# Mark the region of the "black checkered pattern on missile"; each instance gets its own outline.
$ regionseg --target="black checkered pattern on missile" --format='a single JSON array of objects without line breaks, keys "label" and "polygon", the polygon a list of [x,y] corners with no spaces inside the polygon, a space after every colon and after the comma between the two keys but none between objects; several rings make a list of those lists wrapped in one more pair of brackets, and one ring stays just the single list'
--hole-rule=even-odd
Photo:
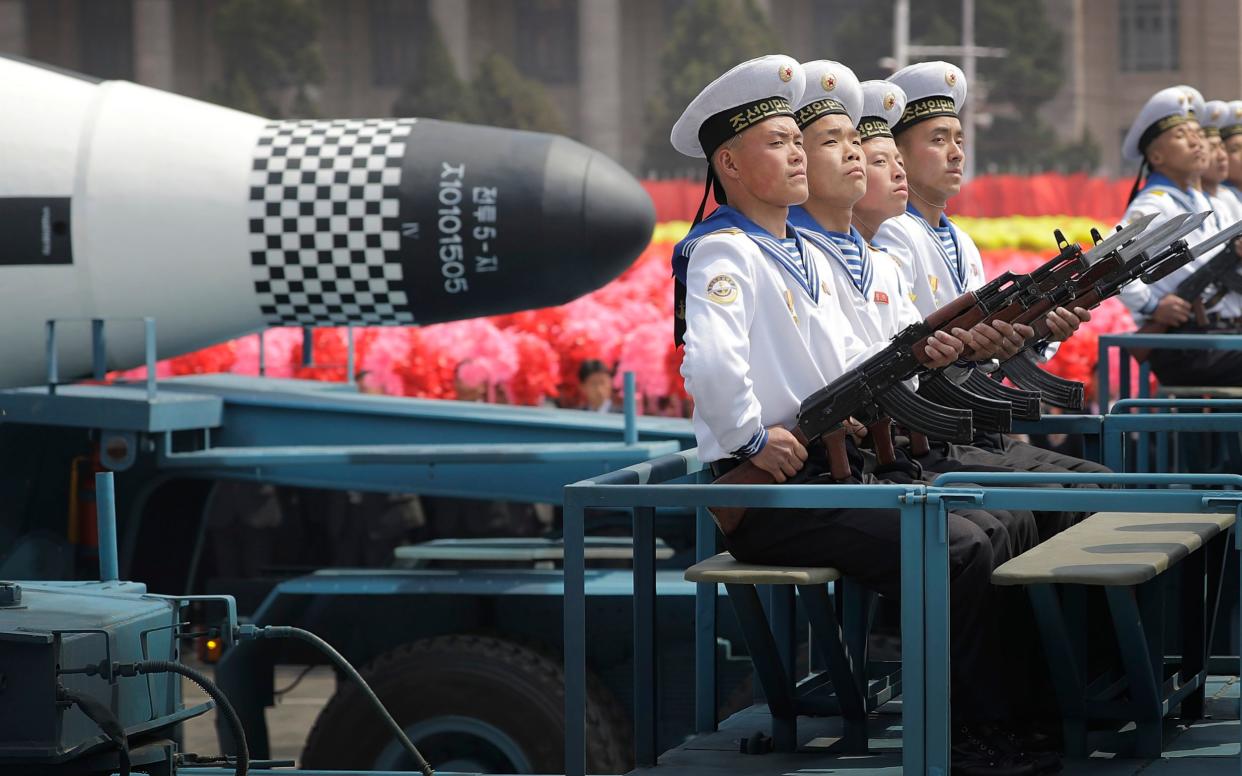
[{"label": "black checkered pattern on missile", "polygon": [[254,155],[248,208],[252,273],[261,309],[268,325],[398,325],[415,323],[407,295],[402,288],[403,268],[400,259],[399,189],[406,140],[415,119],[371,119],[363,120],[313,120],[270,122],[263,130]]}]

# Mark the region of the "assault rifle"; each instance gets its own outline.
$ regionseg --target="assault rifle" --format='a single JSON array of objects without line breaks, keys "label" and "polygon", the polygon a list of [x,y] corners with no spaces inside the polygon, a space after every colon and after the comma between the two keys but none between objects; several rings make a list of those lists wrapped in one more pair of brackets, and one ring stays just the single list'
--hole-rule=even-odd
[{"label": "assault rifle", "polygon": [[[1227,291],[1242,291],[1242,278],[1237,271],[1239,260],[1231,242],[1205,263],[1193,271],[1177,285],[1173,293],[1192,304],[1197,324],[1202,327],[1208,324],[1207,309],[1216,305]],[[1150,320],[1139,329],[1139,333],[1163,333],[1168,332],[1169,326]],[[1206,292],[1211,287],[1215,287],[1211,297],[1205,299]],[[1221,231],[1227,233],[1231,227]]]},{"label": "assault rifle", "polygon": [[[1153,214],[1136,219],[1104,239],[1095,231],[1096,244],[1084,254],[1078,246],[1067,246],[1060,232],[1055,232],[1061,257],[1073,255],[1076,260],[1050,262],[1011,286],[1008,294],[999,295],[997,303],[988,306],[987,314],[978,318],[964,317],[958,325],[971,325],[999,320],[1025,323],[1032,318],[1042,318],[1051,308],[1044,304],[1051,293],[1071,282],[1094,264],[1128,244],[1134,244],[1141,234],[1146,240],[1159,239],[1142,234],[1154,218]],[[978,400],[1009,401],[1011,417],[1027,420],[1038,420],[1040,398],[1055,406],[1081,408],[1083,396],[1082,386],[1047,373],[1032,360],[1013,360],[1009,365],[1012,380],[1026,390],[1012,389],[975,371],[956,389],[948,379],[932,379],[926,388],[928,397],[950,406],[992,409]],[[1005,432],[1011,428],[1000,416],[994,424],[988,417],[975,423],[981,430]],[[1001,280],[1011,273],[996,278]],[[986,286],[975,293],[984,292]]]},{"label": "assault rifle", "polygon": [[[1014,297],[1006,307],[995,312],[989,319],[1030,326],[1036,331],[1034,341],[1042,340],[1050,334],[1046,316],[1057,307],[1072,303],[1083,307],[1082,300],[1074,301],[1076,287],[1085,279],[1090,281],[1105,276],[1149,248],[1165,245],[1187,231],[1198,227],[1189,224],[1201,222],[1201,218],[1193,216],[1178,216],[1157,228],[1136,236],[1136,228],[1143,231],[1154,218],[1154,214],[1144,216],[1097,243],[1084,257],[1086,266],[1063,267],[1052,273],[1041,283],[1030,286]],[[1043,370],[1028,348],[1006,361],[1000,366],[1000,374],[1022,388],[1038,392],[1043,400],[1051,405],[1073,410],[1082,410],[1085,392],[1081,383],[1064,379]],[[974,385],[982,391],[983,381],[999,384],[980,375]]]},{"label": "assault rifle", "polygon": [[[1072,303],[1089,309],[1098,305],[1104,300],[1119,293],[1123,286],[1137,278],[1147,284],[1155,283],[1194,260],[1242,235],[1242,222],[1233,224],[1192,247],[1187,244],[1185,237],[1200,226],[1209,213],[1178,216],[1182,223],[1173,231],[1174,242],[1145,252],[1140,256],[1120,263],[1110,262],[1098,269],[1094,267],[1059,296],[1052,299],[1052,304]],[[1047,336],[1046,325],[1034,325],[1037,337]]]},{"label": "assault rifle", "polygon": [[[1088,268],[1081,272],[1060,275],[997,313],[995,319],[1030,326],[1035,332],[1034,342],[1044,340],[1050,332],[1046,316],[1056,308],[1071,304],[1087,308],[1077,289],[1117,272],[1131,260],[1151,248],[1162,248],[1197,227],[1207,215],[1182,214],[1132,240],[1123,237],[1127,227],[1120,230],[1098,244],[1088,255]],[[1029,348],[1002,363],[999,372],[1020,387],[1038,391],[1047,404],[1075,411],[1084,407],[1085,393],[1082,384],[1053,375],[1040,366]],[[1145,227],[1155,218],[1153,213],[1134,221]]]}]

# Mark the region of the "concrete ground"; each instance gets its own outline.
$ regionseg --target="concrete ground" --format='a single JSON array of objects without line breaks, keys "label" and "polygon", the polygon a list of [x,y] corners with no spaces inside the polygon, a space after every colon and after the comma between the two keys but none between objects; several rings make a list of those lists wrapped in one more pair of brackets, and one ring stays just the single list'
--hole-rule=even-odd
[{"label": "concrete ground", "polygon": [[[280,695],[276,705],[265,712],[269,731],[272,759],[299,760],[306,737],[320,711],[336,690],[336,681],[332,669],[326,666],[315,666],[292,691]],[[201,754],[220,754],[215,729],[216,711],[212,710],[185,723],[185,751]],[[301,667],[281,666],[277,669],[275,685],[278,691],[290,685],[302,671]],[[187,706],[207,701],[207,697],[194,683],[183,679],[183,698]],[[200,664],[187,656],[186,663],[213,676],[213,666]]]}]

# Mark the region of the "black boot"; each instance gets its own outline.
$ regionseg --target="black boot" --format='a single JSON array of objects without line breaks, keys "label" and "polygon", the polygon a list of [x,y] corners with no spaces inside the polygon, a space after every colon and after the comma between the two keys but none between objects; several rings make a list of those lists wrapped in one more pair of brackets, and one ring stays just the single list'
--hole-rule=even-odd
[{"label": "black boot", "polygon": [[996,740],[995,733],[986,726],[963,724],[955,728],[951,752],[951,768],[953,776],[1035,776],[1040,772],[1035,764],[1009,751]]}]

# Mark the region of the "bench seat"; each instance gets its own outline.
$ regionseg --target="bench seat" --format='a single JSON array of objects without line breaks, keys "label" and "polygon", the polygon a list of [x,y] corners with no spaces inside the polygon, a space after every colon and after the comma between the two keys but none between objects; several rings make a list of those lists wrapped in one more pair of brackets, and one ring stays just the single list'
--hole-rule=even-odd
[{"label": "bench seat", "polygon": [[1156,391],[1157,396],[1162,398],[1169,397],[1196,397],[1203,396],[1213,398],[1242,398],[1242,387],[1228,386],[1194,386],[1160,385]]},{"label": "bench seat", "polygon": [[823,584],[840,579],[841,575],[836,569],[828,567],[796,567],[756,565],[739,562],[729,552],[723,552],[686,569],[685,579],[692,582],[734,584],[750,584],[800,585]]},{"label": "bench seat", "polygon": [[1072,584],[1104,586],[1136,586],[1152,579],[1202,547],[1210,540],[1234,524],[1234,514],[1188,514],[1103,512],[1094,515],[1002,565],[993,572],[992,580],[995,585]]},{"label": "bench seat", "polygon": [[[1086,757],[1088,724],[1094,721],[1135,725],[1133,755],[1158,758],[1163,748],[1163,717],[1176,711],[1184,724],[1203,718],[1208,647],[1215,626],[1230,530],[1236,520],[1233,513],[1177,513],[1101,512],[1093,515],[997,568],[991,577],[994,585],[1024,585],[1032,604],[1061,717],[1066,754],[1073,757]],[[1101,669],[1100,660],[1090,660],[1089,640],[1101,638],[1102,630],[1090,626],[1087,596],[1104,594],[1120,664]],[[1166,616],[1174,611],[1180,622],[1175,634],[1166,634]]]},{"label": "bench seat", "polygon": [[[724,585],[739,621],[757,677],[772,718],[772,738],[776,751],[794,751],[797,747],[797,717],[801,714],[839,714],[843,719],[843,735],[835,749],[852,754],[866,753],[868,746],[867,713],[901,692],[899,668],[874,678],[869,676],[866,650],[869,625],[873,615],[876,595],[848,582],[836,568],[755,565],[741,562],[725,551],[692,566],[684,572],[686,581]],[[825,671],[800,678],[796,660],[795,595],[802,600],[802,608],[813,636],[812,643],[825,664]],[[769,595],[767,608],[761,603],[757,586],[766,586]],[[834,582],[836,602],[829,596],[828,582]],[[842,609],[842,623],[836,616],[837,603]]]}]

